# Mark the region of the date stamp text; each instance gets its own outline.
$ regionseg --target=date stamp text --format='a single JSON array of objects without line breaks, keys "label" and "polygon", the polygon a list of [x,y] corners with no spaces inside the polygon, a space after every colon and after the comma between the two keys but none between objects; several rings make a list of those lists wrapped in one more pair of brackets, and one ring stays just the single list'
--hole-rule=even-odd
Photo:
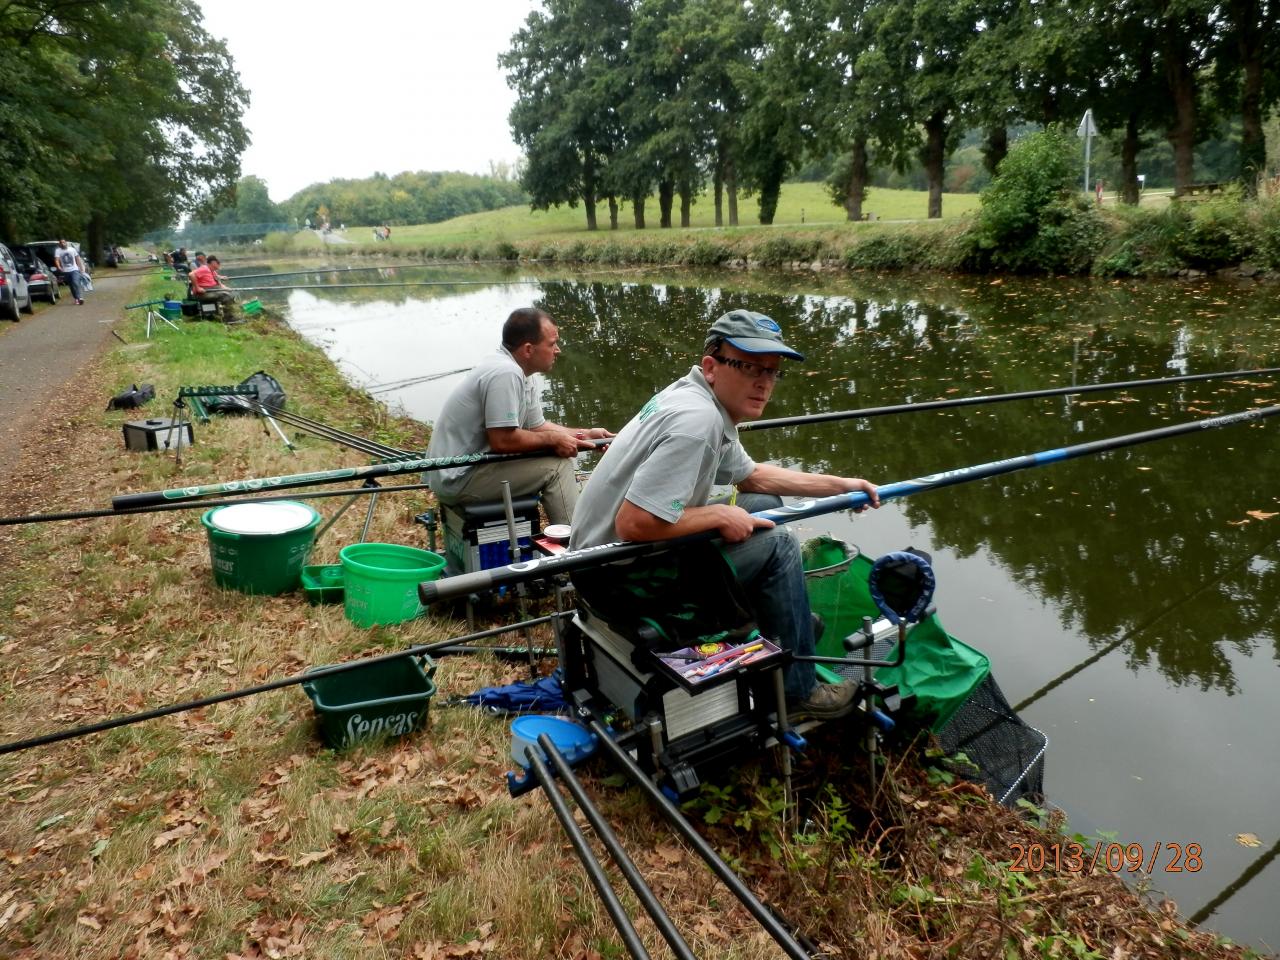
[{"label": "date stamp text", "polygon": [[1092,873],[1097,868],[1113,873],[1153,874],[1159,870],[1166,873],[1197,872],[1203,868],[1202,849],[1198,843],[1157,842],[1152,844],[1107,842],[1099,842],[1090,847],[1073,840],[1055,843],[1011,844],[1011,871],[1025,873],[1064,872],[1082,874]]}]

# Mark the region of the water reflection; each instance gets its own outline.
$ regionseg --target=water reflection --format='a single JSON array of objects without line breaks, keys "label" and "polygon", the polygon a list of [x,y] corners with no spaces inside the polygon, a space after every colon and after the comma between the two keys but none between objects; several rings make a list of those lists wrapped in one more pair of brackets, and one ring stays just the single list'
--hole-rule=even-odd
[{"label": "water reflection", "polygon": [[[1280,637],[1274,624],[1280,600],[1276,422],[1213,430],[908,498],[857,522],[836,518],[823,526],[877,550],[917,544],[935,552],[947,625],[991,655],[1010,699],[1021,700],[1068,671],[1071,677],[1037,697],[1028,717],[1051,734],[1048,788],[1078,828],[1115,830],[1128,842],[1200,842],[1207,852],[1202,873],[1152,878],[1192,912],[1248,869],[1252,853],[1233,844],[1235,832],[1280,832],[1271,797],[1280,750],[1271,732],[1280,718]],[[560,323],[564,351],[547,382],[548,414],[555,421],[620,426],[651,396],[694,363],[711,320],[729,309],[747,307],[773,316],[809,360],[778,386],[766,416],[776,418],[859,407],[1280,364],[1280,312],[1275,297],[1252,288],[1070,281],[981,282],[930,278],[657,278],[654,282],[549,280],[495,267],[467,277],[493,280],[492,286],[283,292],[295,327],[325,345],[358,384],[383,383],[468,366],[495,347],[503,318],[515,307],[535,302]],[[1119,393],[1102,393],[754,432],[743,441],[756,459],[889,481],[1280,402],[1275,383],[1215,381]],[[1208,920],[1238,938],[1280,942],[1280,917],[1267,910],[1279,868],[1271,865]],[[445,378],[385,395],[422,419],[432,420],[454,383]],[[439,281],[458,277],[457,267],[400,274]]]}]

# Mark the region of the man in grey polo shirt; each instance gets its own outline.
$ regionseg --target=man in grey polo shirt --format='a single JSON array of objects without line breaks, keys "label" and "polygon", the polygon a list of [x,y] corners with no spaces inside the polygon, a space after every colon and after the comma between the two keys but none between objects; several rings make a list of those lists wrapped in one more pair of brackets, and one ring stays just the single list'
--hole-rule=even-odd
[{"label": "man in grey polo shirt", "polygon": [[[864,490],[878,507],[877,487],[863,479],[814,474],[753,462],[738,439],[737,424],[760,417],[782,372],[782,358],[805,359],[784,343],[779,325],[765,315],[737,309],[719,318],[708,331],[700,364],[651,399],[620,432],[592,474],[575,512],[570,548],[576,550],[622,540],[655,541],[715,530],[724,544],[724,552],[754,606],[761,632],[799,656],[813,655],[815,642],[798,543],[788,532],[750,513],[780,504],[779,494],[813,497]],[[786,689],[791,712],[798,718],[834,719],[851,711],[854,684],[819,685],[812,663],[792,663],[787,671]],[[728,502],[711,500],[712,486],[732,484],[745,495]]]},{"label": "man in grey polo shirt", "polygon": [[574,429],[544,419],[541,400],[541,375],[551,369],[559,352],[557,327],[545,312],[531,307],[515,310],[504,323],[501,348],[472,369],[448,398],[434,426],[427,458],[439,458],[489,452],[506,453],[544,451],[548,456],[440,470],[428,475],[433,490],[443,504],[470,504],[502,499],[502,481],[510,481],[513,497],[540,493],[550,523],[570,524],[578,492],[573,461],[580,450],[596,449],[591,440],[613,436],[604,428]]}]

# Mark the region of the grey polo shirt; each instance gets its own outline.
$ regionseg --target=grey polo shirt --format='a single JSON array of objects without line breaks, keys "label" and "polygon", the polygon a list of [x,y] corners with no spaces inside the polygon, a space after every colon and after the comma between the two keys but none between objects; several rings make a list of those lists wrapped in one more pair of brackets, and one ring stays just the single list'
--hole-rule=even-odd
[{"label": "grey polo shirt", "polygon": [[707,505],[714,486],[740,483],[757,467],[739,442],[737,428],[714,395],[699,366],[694,366],[690,373],[650,399],[614,439],[591,476],[574,510],[571,550],[618,541],[614,521],[624,499],[669,523],[678,521],[687,507]]},{"label": "grey polo shirt", "polygon": [[[515,427],[532,430],[545,423],[541,401],[542,377],[536,374],[527,377],[508,350],[501,346],[497,351],[468,372],[462,383],[451,393],[434,425],[426,458],[439,458],[489,452],[490,448],[486,432],[488,428]],[[472,465],[431,472],[426,475],[434,492],[441,498],[455,497],[464,485]]]}]

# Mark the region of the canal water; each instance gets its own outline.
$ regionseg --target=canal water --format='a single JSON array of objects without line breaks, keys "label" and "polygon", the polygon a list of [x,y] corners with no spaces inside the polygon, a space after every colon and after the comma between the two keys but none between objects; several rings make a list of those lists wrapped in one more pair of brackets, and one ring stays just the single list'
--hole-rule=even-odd
[{"label": "canal water", "polygon": [[[939,614],[950,632],[987,653],[1006,696],[1049,740],[1045,782],[1050,801],[1066,812],[1072,831],[1129,845],[1154,867],[1148,885],[1176,900],[1182,913],[1242,943],[1280,947],[1280,802],[1280,630],[1280,419],[1203,432],[906,498],[859,517],[843,514],[805,522],[800,536],[829,532],[875,554],[914,545],[934,556]],[[520,269],[481,266],[384,269],[380,274],[318,273],[302,283],[411,282],[420,285],[260,292],[264,301],[286,307],[290,324],[329,353],[354,383],[372,388],[419,379],[378,395],[422,420],[432,421],[463,370],[495,348],[502,321],[515,306],[538,304],[559,322],[564,351],[548,379],[545,398],[551,420],[619,429],[651,394],[688,370],[714,317],[739,306],[770,314],[809,360],[788,366],[767,418],[980,394],[1280,365],[1280,298],[1274,288],[1252,284],[787,276],[612,273],[557,279]],[[1280,402],[1280,380],[1261,378],[1004,403],[744,434],[754,459],[886,482]]]}]

